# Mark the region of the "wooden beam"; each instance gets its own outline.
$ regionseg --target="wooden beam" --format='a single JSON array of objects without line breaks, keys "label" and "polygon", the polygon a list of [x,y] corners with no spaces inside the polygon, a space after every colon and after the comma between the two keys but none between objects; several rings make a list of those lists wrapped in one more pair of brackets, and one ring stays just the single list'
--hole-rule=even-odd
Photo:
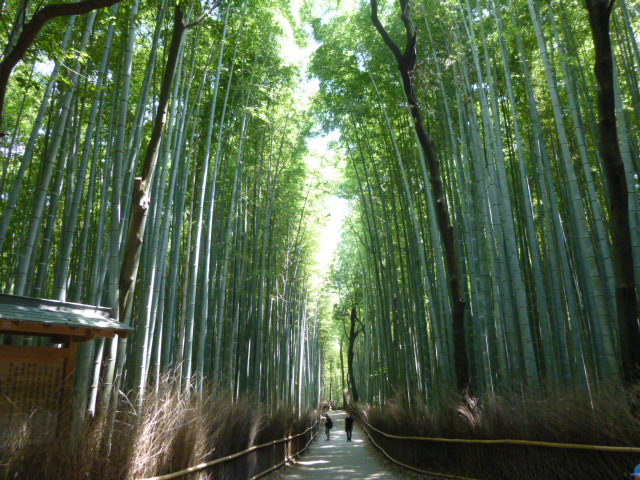
[{"label": "wooden beam", "polygon": [[51,336],[56,335],[61,335],[78,337],[82,337],[89,340],[95,337],[105,337],[110,338],[119,335],[126,338],[129,331],[110,328],[99,328],[83,327],[19,320],[14,320],[0,319],[0,334],[43,335]]}]

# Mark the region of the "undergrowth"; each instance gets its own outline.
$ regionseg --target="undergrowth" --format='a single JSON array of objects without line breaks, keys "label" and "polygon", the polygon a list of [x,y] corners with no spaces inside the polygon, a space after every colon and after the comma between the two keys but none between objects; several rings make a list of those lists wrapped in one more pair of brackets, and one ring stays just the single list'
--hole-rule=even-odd
[{"label": "undergrowth", "polygon": [[[629,392],[613,387],[589,396],[586,392],[510,393],[480,398],[468,396],[451,396],[436,408],[398,398],[381,408],[359,405],[354,412],[375,427],[387,433],[402,436],[469,439],[512,439],[572,444],[640,447],[640,421],[635,400],[640,388]],[[630,478],[629,474],[640,461],[640,454],[500,444],[451,443],[424,441],[403,441],[390,439],[372,431],[373,439],[390,455],[397,460],[422,470],[480,480],[567,480],[571,478],[590,478],[602,480]]]},{"label": "undergrowth", "polygon": [[[236,453],[253,446],[301,433],[315,422],[317,416],[313,411],[299,418],[289,409],[283,408],[270,415],[263,413],[260,408],[247,402],[230,403],[224,395],[211,389],[207,393],[186,395],[175,388],[173,382],[165,381],[157,393],[150,393],[138,409],[124,401],[115,416],[107,414],[90,419],[84,425],[61,434],[36,428],[26,419],[15,426],[5,440],[0,453],[0,478],[10,480],[133,480],[169,473]],[[191,479],[243,479],[265,470],[301,449],[311,436],[310,432],[294,441],[262,449],[201,473],[183,477]]]}]

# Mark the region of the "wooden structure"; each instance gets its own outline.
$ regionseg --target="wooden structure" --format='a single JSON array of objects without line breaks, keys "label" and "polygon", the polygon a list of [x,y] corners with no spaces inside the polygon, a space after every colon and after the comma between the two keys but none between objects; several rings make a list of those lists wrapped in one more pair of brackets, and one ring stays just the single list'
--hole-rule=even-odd
[{"label": "wooden structure", "polygon": [[70,411],[73,389],[73,383],[78,344],[99,337],[126,336],[131,328],[110,318],[106,308],[56,301],[0,294],[0,432],[7,431],[9,426],[27,415],[31,415],[30,422],[36,421],[36,428],[51,430],[52,421],[59,428],[61,418]]}]

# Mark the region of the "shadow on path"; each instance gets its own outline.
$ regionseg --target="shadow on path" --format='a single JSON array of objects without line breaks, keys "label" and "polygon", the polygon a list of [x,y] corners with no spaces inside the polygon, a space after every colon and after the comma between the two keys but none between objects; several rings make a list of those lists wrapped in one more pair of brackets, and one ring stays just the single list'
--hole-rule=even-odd
[{"label": "shadow on path", "polygon": [[331,432],[331,441],[326,441],[323,424],[316,439],[296,464],[281,470],[279,478],[290,480],[298,479],[313,480],[399,480],[403,478],[387,471],[383,465],[373,452],[369,451],[364,439],[366,436],[356,423],[351,442],[347,442],[344,426],[345,412],[341,411],[328,412],[334,422],[334,426]]}]

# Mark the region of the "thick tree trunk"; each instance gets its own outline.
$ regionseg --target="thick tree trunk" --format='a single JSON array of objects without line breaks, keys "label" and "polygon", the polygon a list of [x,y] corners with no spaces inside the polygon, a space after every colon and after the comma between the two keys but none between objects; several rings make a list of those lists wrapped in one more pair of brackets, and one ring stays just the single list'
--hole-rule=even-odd
[{"label": "thick tree trunk", "polygon": [[[44,25],[51,20],[58,17],[84,14],[100,8],[111,6],[122,0],[86,0],[80,2],[68,4],[53,4],[42,8],[35,13],[29,22],[25,24],[14,46],[8,51],[0,64],[0,129],[2,124],[3,111],[8,82],[13,69],[23,57]],[[0,133],[0,138],[6,134]]]},{"label": "thick tree trunk", "polygon": [[410,16],[408,0],[401,0],[402,20],[405,26],[407,39],[404,54],[393,41],[377,17],[377,0],[370,0],[372,12],[372,22],[393,54],[397,62],[400,72],[406,97],[409,104],[415,130],[422,150],[426,158],[431,188],[435,199],[437,223],[444,247],[449,286],[450,300],[452,308],[453,335],[455,368],[458,389],[462,390],[468,387],[470,380],[468,356],[465,337],[464,320],[466,304],[463,294],[458,267],[458,256],[455,245],[454,231],[451,222],[443,184],[439,161],[433,140],[427,134],[420,108],[416,100],[411,73],[416,61],[416,31]]},{"label": "thick tree trunk", "polygon": [[355,308],[352,308],[350,314],[350,327],[348,351],[347,364],[349,385],[351,392],[353,402],[359,402],[359,395],[357,390],[353,368],[354,358],[354,350],[356,338],[360,332],[357,328],[357,313]]},{"label": "thick tree trunk", "polygon": [[155,116],[153,129],[144,160],[142,177],[136,179],[134,188],[131,218],[128,231],[119,283],[119,304],[121,319],[128,320],[133,296],[149,205],[149,195],[152,183],[153,175],[157,161],[160,144],[164,133],[172,84],[178,61],[178,56],[186,28],[184,12],[178,4],[175,11],[174,25],[171,43],[164,74],[157,111]]},{"label": "thick tree trunk", "polygon": [[345,376],[343,356],[343,340],[341,337],[339,347],[340,363],[341,379],[341,383],[342,393],[343,405],[347,405],[347,389],[345,381]]},{"label": "thick tree trunk", "polygon": [[600,148],[608,190],[611,218],[610,225],[613,248],[613,258],[616,281],[616,298],[623,372],[625,381],[630,382],[638,377],[638,368],[640,364],[640,334],[635,287],[629,214],[628,189],[624,166],[619,147],[615,113],[613,58],[610,34],[610,16],[614,1],[602,0],[587,0],[586,5],[588,12],[595,49],[595,73],[598,85]]}]

